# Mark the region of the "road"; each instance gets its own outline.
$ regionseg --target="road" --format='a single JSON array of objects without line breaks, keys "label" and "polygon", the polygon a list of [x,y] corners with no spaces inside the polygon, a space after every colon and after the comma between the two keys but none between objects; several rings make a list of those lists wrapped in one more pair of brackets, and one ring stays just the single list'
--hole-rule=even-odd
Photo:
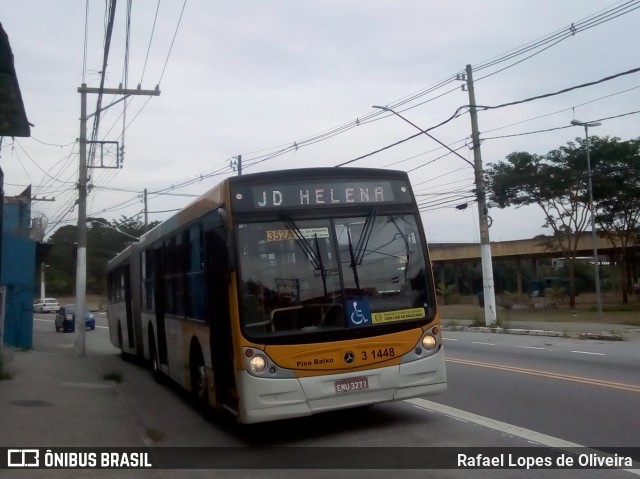
[{"label": "road", "polygon": [[639,439],[637,427],[640,422],[640,343],[614,342],[460,332],[447,332],[445,345],[447,353],[448,391],[434,401],[570,441],[594,447],[603,446],[638,447]]},{"label": "road", "polygon": [[[165,447],[294,446],[316,451],[343,451],[352,448],[373,448],[379,454],[398,454],[410,447],[484,447],[507,448],[543,445],[561,449],[576,446],[637,446],[638,402],[640,391],[637,344],[584,342],[561,339],[496,336],[464,332],[446,333],[446,343],[449,389],[444,395],[265,424],[239,426],[217,416],[205,421],[177,388],[154,382],[149,371],[141,365],[123,361],[110,343],[104,315],[96,315],[97,327],[86,335],[87,354],[103,372],[118,372],[124,378],[119,388],[145,443]],[[43,351],[71,352],[73,334],[55,333],[50,315],[35,315],[34,348]],[[320,467],[305,472],[305,477],[346,477],[387,478],[414,472],[390,471],[378,466],[385,461],[377,456],[376,468],[365,471],[345,469],[324,470]],[[484,477],[510,478],[526,472],[503,469],[484,470],[419,470],[419,477]],[[640,471],[564,470],[526,471],[536,477],[604,477],[615,478],[638,477]],[[255,471],[216,470],[216,477],[255,477]],[[297,471],[280,470],[260,477],[299,478]],[[190,471],[185,477],[209,477],[212,471]],[[174,477],[175,471],[168,471],[163,477]],[[367,467],[358,462],[358,470]],[[332,460],[329,452],[326,463]]]}]

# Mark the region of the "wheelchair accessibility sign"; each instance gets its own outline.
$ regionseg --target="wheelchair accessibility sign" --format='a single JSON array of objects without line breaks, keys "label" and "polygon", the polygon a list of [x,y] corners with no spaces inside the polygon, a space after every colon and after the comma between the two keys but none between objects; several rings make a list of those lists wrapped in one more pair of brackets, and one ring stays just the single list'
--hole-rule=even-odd
[{"label": "wheelchair accessibility sign", "polygon": [[372,324],[370,303],[368,299],[350,299],[346,301],[345,310],[347,317],[348,327],[354,327],[369,326]]}]

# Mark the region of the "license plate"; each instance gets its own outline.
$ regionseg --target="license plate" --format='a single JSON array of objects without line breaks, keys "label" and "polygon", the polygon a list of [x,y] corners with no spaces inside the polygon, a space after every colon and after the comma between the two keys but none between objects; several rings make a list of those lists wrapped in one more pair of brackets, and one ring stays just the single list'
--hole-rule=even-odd
[{"label": "license plate", "polygon": [[357,377],[353,378],[342,379],[335,381],[335,389],[336,393],[340,393],[351,392],[361,390],[368,389],[368,377]]}]

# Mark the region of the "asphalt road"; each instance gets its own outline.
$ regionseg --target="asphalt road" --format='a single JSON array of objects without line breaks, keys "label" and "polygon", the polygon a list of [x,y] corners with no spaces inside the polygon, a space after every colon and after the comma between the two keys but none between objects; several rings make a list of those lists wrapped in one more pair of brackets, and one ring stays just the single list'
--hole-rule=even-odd
[{"label": "asphalt road", "polygon": [[[320,448],[375,448],[392,455],[395,447],[485,447],[504,448],[543,445],[561,449],[581,445],[591,446],[638,445],[637,425],[640,421],[637,409],[639,393],[638,352],[624,343],[609,344],[558,339],[497,337],[473,333],[447,333],[449,391],[444,395],[318,415],[306,418],[246,426],[239,426],[218,415],[206,421],[190,404],[185,394],[169,384],[156,384],[144,365],[123,361],[110,343],[105,316],[97,314],[96,331],[86,331],[87,354],[103,372],[116,372],[122,375],[121,396],[147,445],[169,447],[275,446]],[[626,478],[640,475],[618,470],[546,470],[528,471],[500,469],[480,470],[427,470],[413,471],[317,469],[304,471],[305,478],[387,478],[410,474],[420,477],[473,478],[548,477]],[[34,349],[72,354],[73,334],[55,333],[52,315],[35,315]],[[174,471],[159,471],[159,477],[212,477],[212,472],[190,470],[181,475]],[[299,478],[301,473],[294,470],[260,471],[259,477]],[[215,470],[215,477],[256,477],[256,471]]]},{"label": "asphalt road", "polygon": [[636,447],[640,444],[637,426],[640,422],[640,344],[636,343],[579,340],[556,338],[457,332],[446,332],[448,391],[443,395],[433,398],[434,401],[570,441],[593,447]]}]

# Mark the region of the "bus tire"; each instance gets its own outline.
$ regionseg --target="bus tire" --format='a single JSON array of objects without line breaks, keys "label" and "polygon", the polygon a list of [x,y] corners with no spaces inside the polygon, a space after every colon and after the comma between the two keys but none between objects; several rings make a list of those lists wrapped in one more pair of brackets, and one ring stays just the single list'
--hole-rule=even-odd
[{"label": "bus tire", "polygon": [[191,380],[191,393],[194,404],[198,410],[204,414],[206,414],[209,406],[208,399],[208,383],[205,371],[204,359],[200,347],[196,343],[192,343],[190,355],[190,364],[189,364]]}]

